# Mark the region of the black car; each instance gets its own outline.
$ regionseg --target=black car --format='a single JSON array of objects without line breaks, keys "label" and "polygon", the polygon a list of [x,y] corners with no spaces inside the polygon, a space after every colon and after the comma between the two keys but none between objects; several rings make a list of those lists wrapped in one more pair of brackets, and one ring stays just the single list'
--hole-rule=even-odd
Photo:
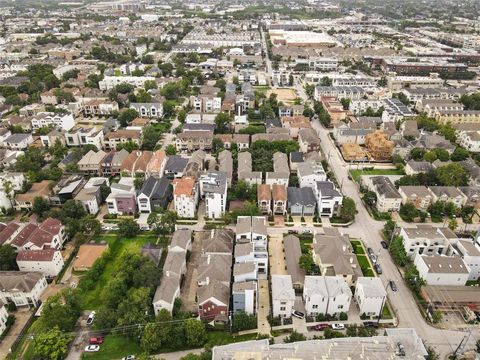
[{"label": "black car", "polygon": [[379,326],[380,325],[376,322],[370,321],[368,321],[363,323],[364,327],[378,328]]},{"label": "black car", "polygon": [[391,290],[395,292],[397,291],[397,287],[394,281],[392,280],[390,280],[389,282],[390,288],[393,289]]},{"label": "black car", "polygon": [[374,266],[375,270],[376,271],[378,275],[382,274],[382,270],[380,264],[376,263]]},{"label": "black car", "polygon": [[381,241],[381,245],[384,249],[388,249],[388,245],[385,241]]},{"label": "black car", "polygon": [[367,252],[369,256],[374,255],[374,252],[372,248],[368,247],[367,250]]}]

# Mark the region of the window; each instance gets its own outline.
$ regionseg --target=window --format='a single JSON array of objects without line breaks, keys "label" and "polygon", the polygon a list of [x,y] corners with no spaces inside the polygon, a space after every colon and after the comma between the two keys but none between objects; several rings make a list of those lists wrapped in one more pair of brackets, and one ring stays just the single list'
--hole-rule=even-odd
[{"label": "window", "polygon": [[318,309],[318,305],[312,305],[312,309]]},{"label": "window", "polygon": [[280,311],[284,311],[287,309],[284,307],[280,307]]}]

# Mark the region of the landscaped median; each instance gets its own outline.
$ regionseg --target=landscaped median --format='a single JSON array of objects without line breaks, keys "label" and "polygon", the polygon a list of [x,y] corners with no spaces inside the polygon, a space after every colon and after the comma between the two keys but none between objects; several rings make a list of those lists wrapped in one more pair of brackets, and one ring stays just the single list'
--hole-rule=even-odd
[{"label": "landscaped median", "polygon": [[350,174],[354,181],[355,181],[360,184],[360,179],[362,175],[386,175],[384,176],[393,175],[404,175],[404,174],[403,170],[393,169],[359,169],[357,170],[350,170]]},{"label": "landscaped median", "polygon": [[355,253],[363,274],[366,277],[375,277],[375,274],[372,268],[372,266],[364,248],[363,243],[359,240],[351,240],[351,242],[353,249],[354,253]]}]

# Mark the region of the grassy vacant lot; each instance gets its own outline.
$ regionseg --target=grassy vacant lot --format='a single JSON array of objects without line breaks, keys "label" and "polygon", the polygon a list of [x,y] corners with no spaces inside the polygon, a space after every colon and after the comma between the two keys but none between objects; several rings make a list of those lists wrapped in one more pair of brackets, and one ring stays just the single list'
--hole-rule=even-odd
[{"label": "grassy vacant lot", "polygon": [[103,273],[93,289],[83,294],[82,295],[82,308],[85,310],[93,310],[99,308],[102,302],[105,286],[112,278],[112,277],[122,265],[121,260],[122,255],[129,253],[133,254],[138,253],[144,244],[149,243],[157,243],[158,236],[150,233],[141,234],[134,238],[130,239],[122,238],[115,234],[109,233],[111,234],[103,234],[98,237],[95,242],[106,241],[113,256],[111,261],[107,264]]},{"label": "grassy vacant lot", "polygon": [[380,169],[364,170],[360,169],[358,170],[350,170],[350,173],[353,179],[358,183],[360,180],[360,176],[365,175],[404,175],[404,172],[396,169]]},{"label": "grassy vacant lot", "polygon": [[121,334],[110,334],[105,336],[105,341],[100,347],[100,351],[91,353],[83,353],[82,359],[120,359],[127,355],[138,355],[143,352],[138,342]]},{"label": "grassy vacant lot", "polygon": [[365,255],[357,255],[357,259],[359,263],[362,270],[364,276],[367,277],[374,277],[375,275],[373,269],[372,269],[369,261],[367,256]]},{"label": "grassy vacant lot", "polygon": [[365,255],[365,251],[362,244],[360,240],[352,240],[350,241],[351,243],[353,248],[353,252],[358,255]]}]

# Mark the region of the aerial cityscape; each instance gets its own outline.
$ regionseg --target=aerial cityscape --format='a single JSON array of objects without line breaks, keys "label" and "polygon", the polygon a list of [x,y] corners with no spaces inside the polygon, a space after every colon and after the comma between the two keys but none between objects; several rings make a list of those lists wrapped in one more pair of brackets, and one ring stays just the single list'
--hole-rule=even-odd
[{"label": "aerial cityscape", "polygon": [[480,2],[476,0],[294,0],[190,0],[0,0],[0,359],[15,360],[357,360],[413,360],[480,359]]}]

